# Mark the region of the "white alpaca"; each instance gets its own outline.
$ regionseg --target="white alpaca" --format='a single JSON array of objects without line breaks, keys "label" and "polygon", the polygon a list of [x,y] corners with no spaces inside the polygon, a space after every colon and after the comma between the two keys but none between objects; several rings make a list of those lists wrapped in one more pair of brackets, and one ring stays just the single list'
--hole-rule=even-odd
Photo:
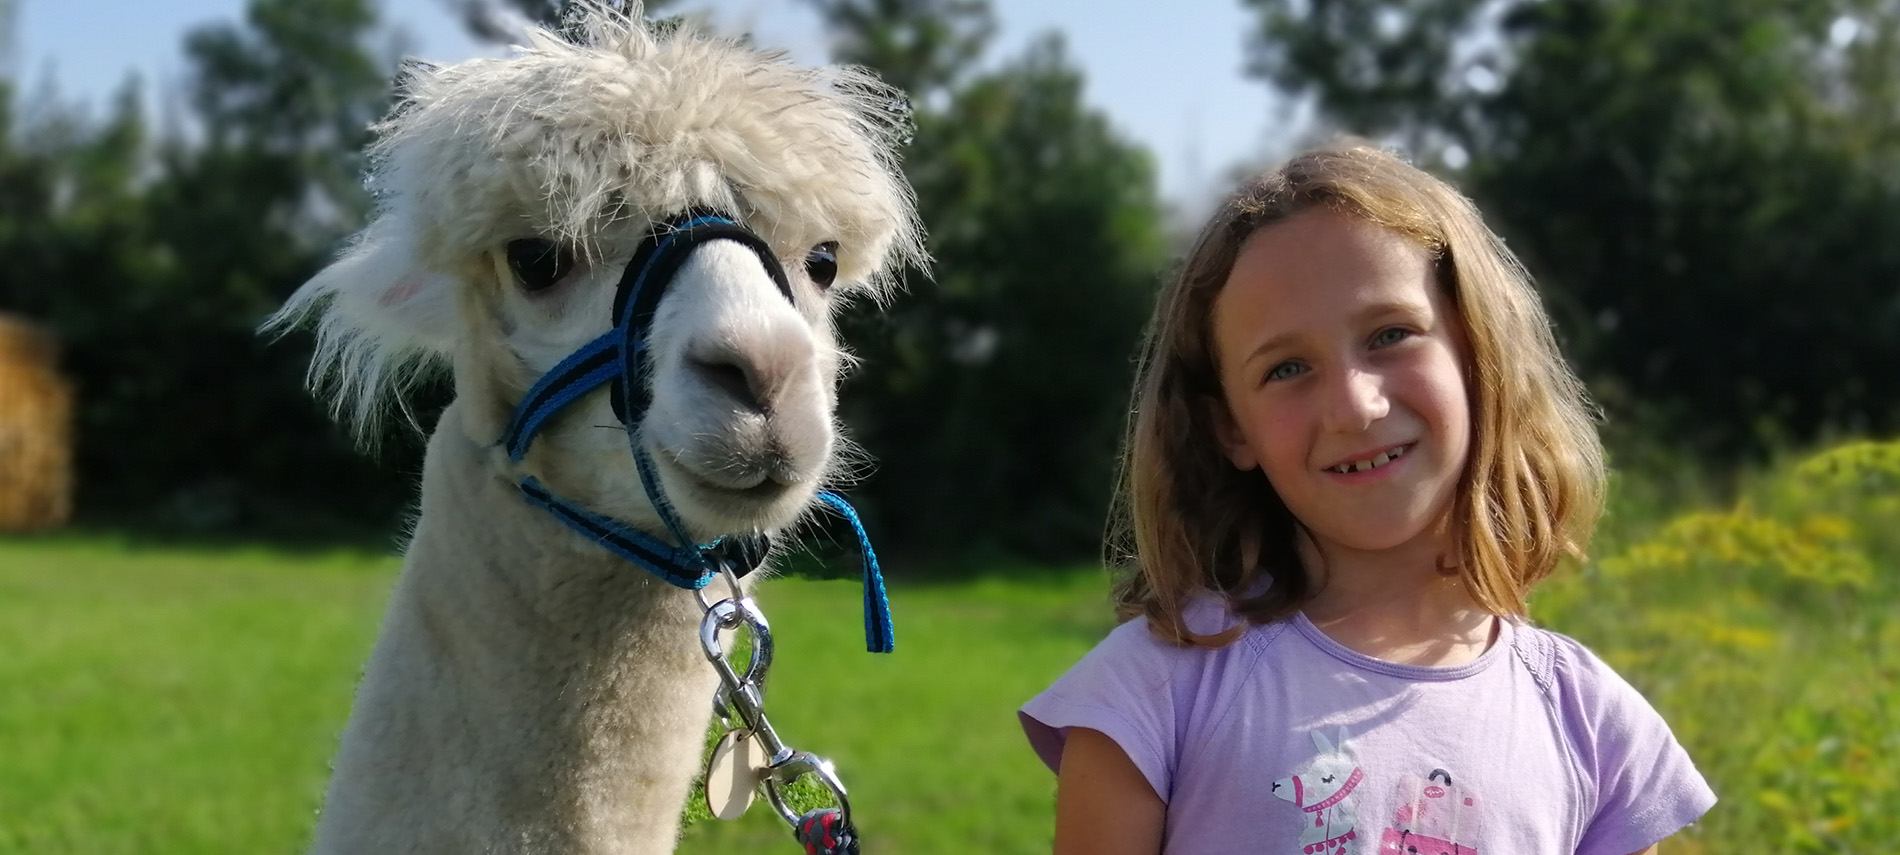
[{"label": "white alpaca", "polygon": [[1360,850],[1355,825],[1355,791],[1364,777],[1347,728],[1338,728],[1336,742],[1318,730],[1309,732],[1317,754],[1295,773],[1272,783],[1271,790],[1275,796],[1291,803],[1302,811],[1299,821],[1301,855],[1352,855]]},{"label": "white alpaca", "polygon": [[[643,493],[629,441],[654,462],[658,485],[693,539],[787,528],[805,513],[835,464],[835,374],[843,360],[829,317],[850,293],[878,293],[898,265],[922,260],[913,204],[890,149],[899,97],[863,73],[792,68],[780,57],[683,29],[660,35],[632,17],[587,3],[564,36],[537,30],[514,57],[410,70],[404,104],[380,128],[372,158],[379,213],[347,252],[298,291],[270,326],[320,315],[314,375],[336,378],[336,407],[367,427],[387,394],[436,359],[452,366],[456,396],[431,435],[423,472],[420,516],[334,766],[313,849],[317,853],[670,853],[717,684],[697,641],[700,607],[692,593],[659,581],[527,502],[518,485],[529,478],[576,504],[665,538],[661,517]],[[693,207],[722,210],[755,232],[788,273],[782,286],[754,250],[730,239],[707,242],[687,256],[654,312],[639,384],[651,400],[631,435],[600,389],[550,418],[518,461],[497,444],[523,394],[567,355],[615,327],[610,310],[627,263],[652,225]]]}]

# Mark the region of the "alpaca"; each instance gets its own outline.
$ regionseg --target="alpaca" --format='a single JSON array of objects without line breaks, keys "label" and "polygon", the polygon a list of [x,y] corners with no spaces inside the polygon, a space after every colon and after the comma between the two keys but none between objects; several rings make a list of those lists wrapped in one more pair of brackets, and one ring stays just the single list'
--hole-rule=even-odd
[{"label": "alpaca", "polygon": [[[271,330],[316,318],[313,382],[329,377],[334,408],[369,436],[385,403],[433,361],[449,364],[456,394],[427,442],[418,519],[338,752],[313,843],[313,853],[670,853],[718,683],[698,644],[701,608],[693,592],[659,581],[523,498],[526,483],[670,543],[793,527],[840,472],[834,386],[845,356],[835,339],[831,313],[852,296],[883,296],[903,264],[924,262],[913,198],[895,163],[904,99],[862,71],[799,69],[778,56],[682,27],[662,30],[597,3],[581,3],[560,32],[536,29],[512,57],[406,68],[397,109],[376,130],[370,180],[379,208],[360,236],[266,323]],[[688,250],[652,312],[636,377],[573,399],[517,444],[501,442],[522,397],[566,357],[615,327],[617,287],[644,237],[683,212],[722,211],[757,238],[710,240]],[[635,460],[651,465],[655,492],[649,498]],[[645,406],[624,422],[618,414],[629,395]]]},{"label": "alpaca", "polygon": [[1271,783],[1271,791],[1277,797],[1291,803],[1302,811],[1300,844],[1303,855],[1351,855],[1360,851],[1357,842],[1354,792],[1364,777],[1348,728],[1338,727],[1336,740],[1330,740],[1321,730],[1309,732],[1317,754],[1296,773]]}]

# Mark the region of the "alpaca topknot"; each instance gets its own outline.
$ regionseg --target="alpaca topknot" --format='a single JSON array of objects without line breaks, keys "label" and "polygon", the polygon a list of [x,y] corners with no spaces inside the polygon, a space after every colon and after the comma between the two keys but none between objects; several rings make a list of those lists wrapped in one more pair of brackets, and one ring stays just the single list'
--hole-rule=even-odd
[{"label": "alpaca topknot", "polygon": [[636,3],[621,11],[597,0],[574,0],[559,30],[531,27],[511,56],[445,65],[406,61],[396,83],[394,109],[374,127],[367,180],[377,205],[371,221],[332,265],[302,287],[264,327],[281,331],[312,315],[319,318],[311,384],[328,385],[335,410],[355,423],[359,439],[372,440],[385,402],[471,340],[465,312],[481,302],[492,255],[513,240],[537,236],[558,240],[592,259],[627,252],[645,224],[697,204],[718,207],[740,216],[785,259],[800,259],[816,243],[837,241],[838,295],[888,296],[906,265],[925,266],[921,226],[896,153],[910,126],[905,96],[860,68],[800,68],[781,53],[706,34],[689,22],[648,23]]},{"label": "alpaca topknot", "polygon": [[840,278],[877,283],[900,262],[922,262],[922,249],[912,201],[893,150],[906,119],[903,96],[860,69],[802,69],[775,52],[708,35],[686,22],[658,26],[598,2],[575,2],[560,32],[535,27],[514,56],[442,67],[416,66],[403,85],[404,103],[379,125],[371,156],[384,215],[411,219],[422,263],[449,271],[472,250],[533,232],[561,238],[585,249],[615,223],[647,221],[693,203],[730,206],[783,251],[794,253],[823,240],[840,241]]}]

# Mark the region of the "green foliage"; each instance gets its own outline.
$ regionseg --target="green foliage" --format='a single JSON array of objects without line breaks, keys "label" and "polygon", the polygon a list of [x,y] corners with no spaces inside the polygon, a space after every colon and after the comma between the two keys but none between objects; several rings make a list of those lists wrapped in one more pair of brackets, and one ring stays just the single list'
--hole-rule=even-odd
[{"label": "green foliage", "polygon": [[939,562],[949,555],[993,552],[1055,560],[1098,553],[1136,342],[1166,250],[1150,159],[1082,101],[1082,80],[1056,38],[1046,38],[993,72],[978,72],[972,65],[994,26],[987,4],[973,0],[840,1],[816,3],[840,35],[840,60],[870,65],[891,80],[911,87],[917,129],[905,157],[936,263],[931,274],[909,276],[907,293],[886,310],[862,311],[845,319],[845,337],[863,356],[863,367],[843,388],[845,420],[877,463],[876,475],[856,489],[882,542]]},{"label": "green foliage", "polygon": [[[571,0],[503,0],[503,4],[533,23],[551,27],[561,24],[572,4]],[[487,8],[497,0],[449,0],[449,5],[462,13],[465,23],[477,37],[504,42],[510,35],[492,30],[492,15]],[[672,4],[672,0],[642,0],[642,13],[649,18],[655,18],[656,14]],[[636,0],[594,0],[602,5],[627,11]]]},{"label": "green foliage", "polygon": [[1534,607],[1540,621],[1584,641],[1632,681],[1660,709],[1723,800],[1688,840],[1694,851],[1770,850],[1797,853],[1879,851],[1900,833],[1890,808],[1900,799],[1900,700],[1894,693],[1900,682],[1900,579],[1883,570],[1900,562],[1900,441],[1849,443],[1757,476],[1729,506],[1650,521],[1652,532],[1616,549],[1583,573],[1560,576],[1538,592]]},{"label": "green foliage", "polygon": [[971,74],[996,30],[996,22],[988,0],[808,0],[820,12],[833,35],[837,59],[876,70],[885,82],[921,99],[934,98],[958,85]]},{"label": "green foliage", "polygon": [[192,132],[154,135],[139,110],[136,89],[128,86],[102,122],[52,104],[25,113],[0,100],[0,250],[10,261],[0,272],[0,308],[48,323],[64,341],[65,367],[78,383],[79,506],[91,518],[126,518],[188,532],[247,527],[321,537],[337,527],[312,520],[313,507],[350,524],[392,526],[408,494],[400,477],[355,453],[300,386],[309,351],[299,336],[277,346],[256,336],[255,325],[318,267],[369,204],[355,177],[368,123],[385,105],[386,65],[365,46],[375,30],[369,0],[253,0],[244,25],[216,24],[193,31],[188,38]]},{"label": "green foliage", "polygon": [[1543,282],[1576,358],[1613,416],[1649,418],[1677,445],[1725,456],[1819,437],[1829,430],[1882,431],[1900,424],[1900,378],[1879,367],[1900,363],[1900,244],[1892,234],[1900,202],[1900,17],[1890,4],[1853,0],[1795,3],[1778,0],[1561,0],[1501,3],[1394,0],[1249,0],[1262,22],[1251,43],[1254,73],[1317,102],[1323,116],[1346,130],[1401,139],[1427,163],[1446,164]]}]

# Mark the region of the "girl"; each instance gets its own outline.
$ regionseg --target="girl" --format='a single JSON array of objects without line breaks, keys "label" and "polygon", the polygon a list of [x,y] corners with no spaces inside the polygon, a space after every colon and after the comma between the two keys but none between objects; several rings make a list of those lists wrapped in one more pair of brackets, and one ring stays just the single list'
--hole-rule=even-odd
[{"label": "girl", "polygon": [[1568,553],[1579,557],[1602,504],[1603,457],[1582,387],[1561,359],[1537,296],[1520,267],[1467,200],[1438,180],[1375,148],[1312,151],[1241,188],[1206,226],[1176,279],[1161,293],[1148,336],[1127,448],[1122,501],[1137,568],[1116,593],[1123,625],[1021,712],[1030,743],[1058,775],[1055,851],[1061,855],[1136,853],[1607,855],[1644,852],[1708,811],[1715,797],[1659,716],[1638,693],[1577,642],[1525,623],[1527,593]]}]

